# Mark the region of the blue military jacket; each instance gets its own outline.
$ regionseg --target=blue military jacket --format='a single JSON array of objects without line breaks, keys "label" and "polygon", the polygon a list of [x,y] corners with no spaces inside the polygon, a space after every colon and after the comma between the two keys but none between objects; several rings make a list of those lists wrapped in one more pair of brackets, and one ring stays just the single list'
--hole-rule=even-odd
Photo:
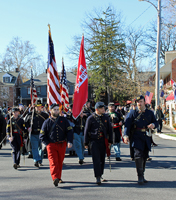
[{"label": "blue military jacket", "polygon": [[119,122],[122,121],[122,123],[124,122],[123,117],[119,114],[121,113],[116,112],[112,112],[112,113],[109,112],[108,114],[110,118],[110,122],[114,124],[113,129],[112,129],[114,133],[113,134],[115,133],[115,135],[113,139],[113,144],[115,143],[119,143],[121,139],[121,136],[119,127],[116,126],[119,126]]},{"label": "blue military jacket", "polygon": [[18,117],[16,120],[12,115],[11,122],[10,119],[8,120],[7,125],[6,131],[7,137],[10,137],[11,136],[10,132],[11,128],[12,125],[12,134],[13,136],[17,136],[18,138],[18,135],[13,133],[19,133],[19,135],[20,135],[26,139],[27,137],[27,130],[25,129],[25,125],[24,120]]},{"label": "blue military jacket", "polygon": [[[109,116],[108,116],[104,114],[100,116],[99,116],[94,113],[90,116],[89,116],[86,122],[86,123],[84,131],[84,141],[85,145],[89,145],[87,144],[92,140],[100,139],[100,133],[103,132],[104,136],[104,137],[108,139],[109,143],[112,143],[112,128],[110,123]],[[100,117],[101,120],[104,125],[103,127],[96,119],[96,117]]]},{"label": "blue military jacket", "polygon": [[67,119],[67,118],[60,116],[58,121],[57,122],[57,123],[51,132],[50,134],[50,131],[55,121],[56,120],[50,117],[46,120],[45,120],[43,124],[40,132],[40,136],[39,136],[42,141],[45,145],[49,145],[47,144],[52,143],[66,141],[70,143],[73,143],[73,132],[72,128],[69,123]]},{"label": "blue military jacket", "polygon": [[[124,135],[130,136],[130,130],[132,129],[133,123],[135,124],[135,126],[133,135],[131,139],[132,145],[134,147],[138,149],[143,151],[145,147],[145,145],[146,143],[148,148],[151,152],[151,137],[147,136],[145,131],[141,131],[142,129],[146,129],[149,124],[153,123],[155,126],[156,129],[158,126],[158,122],[157,122],[155,117],[153,111],[146,109],[144,113],[143,111],[139,119],[135,120],[140,115],[139,111],[135,110],[131,110],[128,114],[125,123]],[[135,123],[134,122],[135,121]]]}]

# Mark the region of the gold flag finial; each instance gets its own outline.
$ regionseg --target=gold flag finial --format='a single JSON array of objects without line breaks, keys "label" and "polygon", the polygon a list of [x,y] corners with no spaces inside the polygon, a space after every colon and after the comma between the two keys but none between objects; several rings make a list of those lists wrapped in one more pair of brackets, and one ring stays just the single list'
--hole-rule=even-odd
[{"label": "gold flag finial", "polygon": [[64,62],[64,58],[62,56],[62,62]]},{"label": "gold flag finial", "polygon": [[49,32],[50,30],[50,24],[48,24]]},{"label": "gold flag finial", "polygon": [[31,70],[33,68],[32,64],[31,66]]}]

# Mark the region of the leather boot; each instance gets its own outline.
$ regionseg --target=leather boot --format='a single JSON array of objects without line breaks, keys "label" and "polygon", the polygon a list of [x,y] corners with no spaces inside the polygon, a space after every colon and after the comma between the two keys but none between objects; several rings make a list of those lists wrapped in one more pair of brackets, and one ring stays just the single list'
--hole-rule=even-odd
[{"label": "leather boot", "polygon": [[144,159],[143,164],[143,179],[144,183],[147,183],[148,182],[144,177],[145,168],[146,164],[146,159]]},{"label": "leather boot", "polygon": [[96,177],[96,184],[100,185],[101,183],[100,176]]},{"label": "leather boot", "polygon": [[143,185],[144,184],[143,173],[143,158],[137,158],[139,159],[135,159],[136,167],[136,169],[138,177],[138,183],[139,185]]}]

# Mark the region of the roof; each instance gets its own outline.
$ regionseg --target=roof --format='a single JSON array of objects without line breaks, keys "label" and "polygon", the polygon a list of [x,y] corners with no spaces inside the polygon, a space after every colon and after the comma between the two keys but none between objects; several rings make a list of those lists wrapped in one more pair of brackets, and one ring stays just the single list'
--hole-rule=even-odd
[{"label": "roof", "polygon": [[[13,86],[16,82],[16,80],[19,74],[19,72],[9,72],[11,73],[7,72],[0,72],[0,81],[3,85],[8,86]],[[10,74],[8,75],[12,76],[12,79],[10,83],[7,83],[3,82],[3,76],[6,74]]]},{"label": "roof", "polygon": [[[45,73],[43,73],[39,75],[33,79],[34,81],[35,86],[38,86],[47,85],[47,73],[43,72]],[[75,84],[76,80],[76,76],[71,72],[66,72],[67,79],[67,83],[70,83]],[[22,86],[29,85],[30,85],[30,80],[27,81],[22,84]],[[60,77],[61,72],[57,73],[59,74]]]}]

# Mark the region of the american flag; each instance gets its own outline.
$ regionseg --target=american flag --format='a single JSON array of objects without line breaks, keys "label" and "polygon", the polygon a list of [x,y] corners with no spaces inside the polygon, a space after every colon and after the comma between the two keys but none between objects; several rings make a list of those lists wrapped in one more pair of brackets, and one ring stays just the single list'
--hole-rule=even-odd
[{"label": "american flag", "polygon": [[61,105],[60,85],[59,77],[58,75],[56,63],[54,51],[54,45],[51,36],[50,25],[49,28],[49,35],[48,52],[48,61],[47,78],[47,102],[49,106],[54,103]]},{"label": "american flag", "polygon": [[34,83],[33,74],[32,67],[31,70],[31,76],[30,87],[30,91],[31,101],[32,107],[34,105],[37,99],[37,94],[36,89]]},{"label": "american flag", "polygon": [[66,113],[67,112],[68,112],[69,97],[68,92],[68,88],[67,84],[66,73],[63,60],[62,61],[62,70],[60,79],[61,89],[61,102]]},{"label": "american flag", "polygon": [[153,95],[153,93],[148,91],[147,91],[145,95],[145,104],[151,104],[152,99]]}]

